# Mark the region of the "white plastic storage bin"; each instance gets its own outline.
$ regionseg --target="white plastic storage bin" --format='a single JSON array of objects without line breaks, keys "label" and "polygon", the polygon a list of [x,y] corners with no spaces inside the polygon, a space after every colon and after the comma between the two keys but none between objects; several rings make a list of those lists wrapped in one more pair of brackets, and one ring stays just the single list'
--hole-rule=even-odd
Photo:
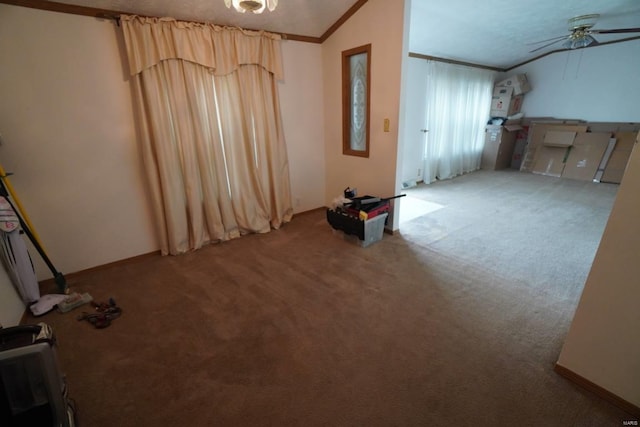
[{"label": "white plastic storage bin", "polygon": [[356,235],[352,235],[344,233],[343,234],[345,240],[352,242],[362,247],[366,247],[376,242],[381,240],[383,236],[386,218],[388,217],[388,212],[377,216],[371,219],[364,221],[364,239],[362,240]]}]

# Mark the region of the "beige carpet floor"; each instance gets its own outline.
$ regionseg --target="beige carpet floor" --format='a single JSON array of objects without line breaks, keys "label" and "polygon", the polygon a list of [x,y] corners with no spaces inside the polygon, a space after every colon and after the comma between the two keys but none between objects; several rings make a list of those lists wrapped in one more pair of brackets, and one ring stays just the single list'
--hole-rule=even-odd
[{"label": "beige carpet floor", "polygon": [[[558,199],[574,199],[578,212],[593,211],[599,220],[591,220],[601,232],[617,189],[597,186],[592,195],[602,209],[587,208],[575,199],[576,187],[523,174],[477,173],[451,181],[416,196],[445,207],[412,219],[398,232],[366,248],[355,247],[330,228],[322,210],[297,216],[282,229],[266,234],[248,236],[178,257],[153,256],[72,277],[71,289],[89,293],[102,302],[112,296],[125,312],[109,328],[97,330],[75,318],[86,306],[67,314],[53,312],[39,319],[53,325],[59,339],[59,359],[78,407],[82,427],[195,426],[618,426],[631,416],[567,381],[553,371],[597,243],[586,243],[587,235],[577,244],[589,246],[572,282],[562,271],[562,258],[548,273],[515,274],[497,259],[504,249],[481,239],[495,229],[466,238],[461,231],[482,228],[464,213],[485,221],[487,213],[513,206],[513,211],[537,209],[532,196],[554,193]],[[480,246],[493,253],[492,262],[472,258]],[[520,176],[524,179],[519,191],[514,189]],[[566,223],[556,228],[576,231]],[[533,246],[528,255],[536,257]]]}]

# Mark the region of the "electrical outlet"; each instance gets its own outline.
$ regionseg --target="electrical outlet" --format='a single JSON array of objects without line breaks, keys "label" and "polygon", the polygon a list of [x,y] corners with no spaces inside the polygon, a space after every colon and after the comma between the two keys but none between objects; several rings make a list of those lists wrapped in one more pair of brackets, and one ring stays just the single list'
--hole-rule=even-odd
[{"label": "electrical outlet", "polygon": [[417,175],[420,176],[421,174],[421,168],[418,168],[418,170]]},{"label": "electrical outlet", "polygon": [[295,206],[298,207],[300,206],[301,202],[299,197],[296,197],[295,200]]}]

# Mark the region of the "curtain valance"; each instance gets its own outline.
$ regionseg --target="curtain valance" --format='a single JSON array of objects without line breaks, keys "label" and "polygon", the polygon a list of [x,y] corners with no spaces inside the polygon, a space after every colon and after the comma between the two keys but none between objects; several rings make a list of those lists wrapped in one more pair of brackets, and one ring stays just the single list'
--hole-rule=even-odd
[{"label": "curtain valance", "polygon": [[226,75],[237,69],[240,65],[251,64],[259,65],[271,73],[278,79],[283,79],[283,74],[279,35],[261,31],[252,31],[213,25],[180,21],[170,18],[155,18],[126,15],[121,15],[121,19],[129,63],[130,74],[134,75],[166,59],[180,59],[196,63],[210,68],[215,75]]}]

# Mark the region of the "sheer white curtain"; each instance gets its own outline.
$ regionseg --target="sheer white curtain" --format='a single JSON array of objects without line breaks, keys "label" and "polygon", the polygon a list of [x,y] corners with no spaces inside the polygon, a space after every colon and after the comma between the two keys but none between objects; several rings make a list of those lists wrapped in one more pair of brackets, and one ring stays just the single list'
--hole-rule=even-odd
[{"label": "sheer white curtain", "polygon": [[210,242],[227,240],[248,233],[265,233],[290,220],[292,213],[288,163],[280,113],[276,80],[282,73],[280,66],[279,37],[268,34],[155,18],[123,17],[123,28],[134,87],[143,157],[158,221],[162,254],[177,254],[196,249]]},{"label": "sheer white curtain", "polygon": [[446,179],[479,169],[484,140],[484,128],[489,118],[494,75],[492,71],[434,61],[428,61],[426,122],[428,131],[425,148],[424,167],[424,182],[429,183],[439,179]]}]

